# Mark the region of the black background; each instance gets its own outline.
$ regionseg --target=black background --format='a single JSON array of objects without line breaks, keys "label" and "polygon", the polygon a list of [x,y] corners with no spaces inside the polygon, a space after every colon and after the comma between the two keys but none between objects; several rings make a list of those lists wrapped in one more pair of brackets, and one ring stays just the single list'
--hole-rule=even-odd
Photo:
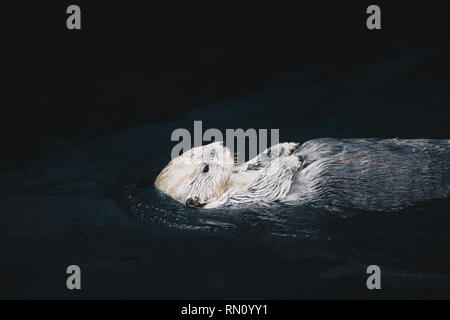
[{"label": "black background", "polygon": [[[382,30],[370,31],[365,27],[369,2],[350,3],[336,2],[300,2],[290,7],[263,7],[223,6],[198,7],[174,4],[164,7],[149,3],[79,1],[82,11],[82,30],[71,31],[66,28],[66,7],[72,3],[62,1],[57,3],[21,4],[4,8],[3,20],[6,24],[3,50],[6,54],[4,74],[6,87],[0,126],[3,154],[0,169],[7,169],[35,158],[48,150],[72,145],[135,125],[181,118],[186,111],[206,103],[246,94],[263,88],[272,77],[287,71],[304,67],[325,67],[331,78],[335,72],[352,78],[357,67],[397,56],[416,48],[433,48],[439,55],[424,65],[412,66],[408,77],[424,78],[424,85],[432,79],[448,88],[448,24],[443,4],[402,2],[378,3],[382,10]],[[424,104],[419,111],[428,116],[411,119],[410,129],[382,130],[375,127],[366,136],[444,138],[447,132],[442,126],[448,118],[448,106],[432,109]],[[421,90],[412,90],[406,99],[414,100],[421,97]],[[367,116],[371,116],[375,110],[365,106],[363,100],[358,108],[367,110]],[[330,113],[336,108],[330,104]]]},{"label": "black background", "polygon": [[[168,231],[162,236],[153,236],[153,226],[141,224],[118,210],[110,191],[99,188],[84,192],[84,176],[89,170],[71,163],[71,146],[83,146],[97,137],[111,135],[127,128],[184,118],[187,112],[224,99],[243,97],[272,87],[274,78],[291,71],[321,69],[320,75],[285,81],[280,86],[298,88],[310,84],[318,93],[319,102],[311,107],[292,105],[292,113],[286,108],[265,121],[275,128],[286,119],[302,130],[297,136],[280,125],[282,141],[300,136],[304,140],[317,137],[449,138],[449,40],[448,13],[442,3],[401,1],[377,2],[382,12],[382,30],[366,29],[366,9],[372,2],[304,1],[290,7],[258,6],[196,7],[190,4],[163,6],[145,2],[76,1],[82,11],[82,29],[74,32],[66,28],[66,9],[71,1],[2,5],[3,92],[0,125],[2,151],[0,170],[10,174],[11,180],[0,181],[6,217],[0,235],[2,278],[1,297],[37,298],[141,298],[275,298],[282,297],[369,298],[392,297],[449,297],[446,282],[441,289],[428,285],[411,290],[406,286],[396,290],[370,293],[366,288],[364,269],[353,283],[340,278],[332,283],[309,276],[345,262],[347,257],[333,256],[323,265],[321,252],[306,241],[299,244],[275,245],[242,239]],[[404,217],[398,214],[395,221],[382,215],[382,223],[372,217],[356,217],[356,228],[346,219],[333,222],[332,228],[341,225],[345,237],[355,229],[358,237],[349,237],[351,245],[371,248],[371,230],[403,229]],[[431,237],[413,258],[422,254],[434,269],[446,266],[446,241],[434,252],[436,238]],[[65,286],[65,266],[79,261],[83,267],[84,291],[71,293]],[[411,252],[417,249],[393,238],[375,245],[374,251]],[[57,149],[68,150],[66,157],[56,157],[55,171],[52,162],[42,167],[36,160]],[[440,220],[413,220],[413,234],[419,224],[446,231],[448,217]],[[347,89],[339,95],[327,88],[361,80],[363,93]],[[243,125],[237,113],[233,125],[249,128],[267,127],[248,117]],[[72,176],[80,180],[81,188],[69,193]],[[394,86],[389,80],[391,68],[401,70]],[[168,157],[167,137],[162,137],[158,148]],[[220,277],[215,278],[222,271],[230,281],[223,289]],[[9,188],[9,181],[25,182],[23,186]],[[408,60],[409,53],[422,55],[426,58]],[[113,177],[105,182],[109,187],[118,185]],[[28,180],[27,166],[36,162]],[[95,155],[95,145],[83,149]],[[374,71],[379,64],[383,72],[365,73]],[[312,104],[314,96],[304,100]]]}]

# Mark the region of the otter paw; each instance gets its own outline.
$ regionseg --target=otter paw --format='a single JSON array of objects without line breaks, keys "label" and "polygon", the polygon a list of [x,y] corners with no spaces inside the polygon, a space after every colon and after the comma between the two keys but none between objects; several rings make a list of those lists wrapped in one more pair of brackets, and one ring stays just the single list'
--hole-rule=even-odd
[{"label": "otter paw", "polygon": [[296,173],[302,166],[303,160],[301,156],[299,155],[289,155],[291,156],[280,157],[276,159],[273,160],[267,170],[271,171],[272,172],[277,172],[281,175],[292,175]]},{"label": "otter paw", "polygon": [[297,172],[302,166],[303,160],[302,156],[298,155],[292,155],[288,157],[287,157],[289,165],[289,170],[290,168],[293,172]]},{"label": "otter paw", "polygon": [[296,143],[291,142],[287,143],[281,143],[270,148],[269,151],[272,149],[272,154],[275,156],[290,156],[295,150],[298,146],[300,144]]},{"label": "otter paw", "polygon": [[290,155],[292,155],[299,145],[299,143],[295,143],[291,142],[290,143],[286,143],[287,146],[285,148],[285,152],[287,156]]}]

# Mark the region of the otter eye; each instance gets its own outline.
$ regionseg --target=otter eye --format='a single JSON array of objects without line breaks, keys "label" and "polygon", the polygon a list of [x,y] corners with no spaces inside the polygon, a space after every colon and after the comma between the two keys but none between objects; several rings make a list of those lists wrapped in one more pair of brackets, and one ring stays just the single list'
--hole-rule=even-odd
[{"label": "otter eye", "polygon": [[209,166],[207,163],[203,169],[203,173],[205,173],[209,171]]}]

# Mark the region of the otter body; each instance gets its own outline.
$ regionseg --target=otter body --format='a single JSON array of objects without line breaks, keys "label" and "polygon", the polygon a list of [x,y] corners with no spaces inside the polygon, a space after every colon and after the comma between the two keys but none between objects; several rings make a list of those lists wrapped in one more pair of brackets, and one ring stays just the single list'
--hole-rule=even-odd
[{"label": "otter body", "polygon": [[305,160],[305,164],[298,173],[286,201],[301,202],[307,202],[334,207],[352,207],[360,209],[388,211],[397,210],[410,205],[418,201],[447,197],[450,190],[450,144],[448,140],[406,139],[316,139],[303,143],[298,152]]},{"label": "otter body", "polygon": [[171,161],[156,179],[155,184],[158,189],[179,201],[191,206],[210,208],[225,206],[233,207],[248,204],[269,205],[274,202],[279,202],[293,205],[306,204],[325,206],[331,209],[346,207],[368,210],[394,211],[423,200],[448,197],[450,187],[450,144],[448,140],[410,139],[311,139],[300,146],[294,143],[284,143],[273,146],[248,162],[241,164],[235,164],[228,149],[219,142],[192,149]]}]

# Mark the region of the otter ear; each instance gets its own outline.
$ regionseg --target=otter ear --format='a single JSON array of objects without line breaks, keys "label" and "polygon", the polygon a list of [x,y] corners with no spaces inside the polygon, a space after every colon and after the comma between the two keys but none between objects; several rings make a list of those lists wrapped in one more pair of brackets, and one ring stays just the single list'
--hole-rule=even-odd
[{"label": "otter ear", "polygon": [[194,207],[201,207],[205,206],[205,204],[201,204],[196,197],[196,199],[190,198],[188,198],[185,203],[187,206]]}]

